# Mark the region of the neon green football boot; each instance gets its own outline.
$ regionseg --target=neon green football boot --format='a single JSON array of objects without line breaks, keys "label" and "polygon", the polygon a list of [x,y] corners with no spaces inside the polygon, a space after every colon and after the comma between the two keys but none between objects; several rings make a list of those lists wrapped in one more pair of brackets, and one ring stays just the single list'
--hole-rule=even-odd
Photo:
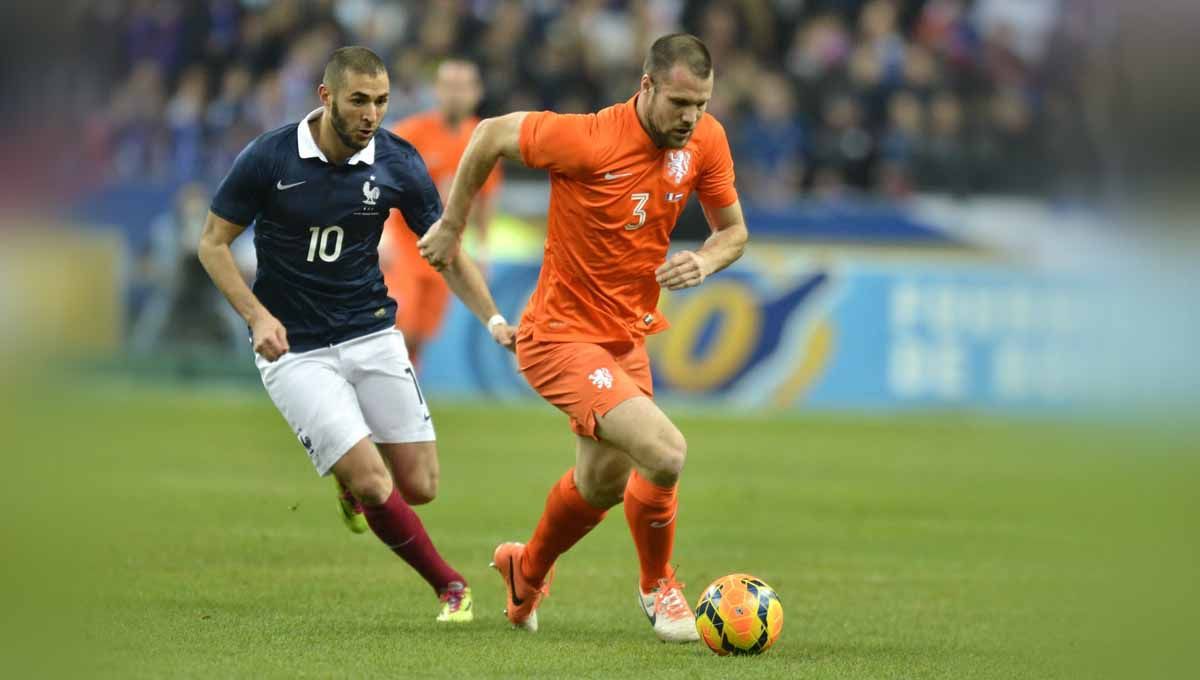
[{"label": "neon green football boot", "polygon": [[468,623],[473,621],[473,602],[470,588],[456,581],[440,594],[439,598],[442,603],[442,609],[436,620],[442,623]]},{"label": "neon green football boot", "polygon": [[356,534],[365,533],[369,528],[361,506],[351,493],[335,478],[335,483],[337,491],[337,502],[340,514],[344,523],[349,530]]}]

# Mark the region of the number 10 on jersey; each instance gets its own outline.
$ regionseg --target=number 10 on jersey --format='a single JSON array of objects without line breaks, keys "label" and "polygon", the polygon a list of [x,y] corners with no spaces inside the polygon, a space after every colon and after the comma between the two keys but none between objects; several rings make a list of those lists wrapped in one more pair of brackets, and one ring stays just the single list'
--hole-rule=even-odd
[{"label": "number 10 on jersey", "polygon": [[[311,237],[307,257],[307,262],[314,262],[318,254],[322,261],[329,262],[336,261],[340,255],[344,237],[344,231],[339,225],[325,227],[315,226],[310,228]],[[331,236],[336,236],[332,247],[332,252],[329,252]]]}]

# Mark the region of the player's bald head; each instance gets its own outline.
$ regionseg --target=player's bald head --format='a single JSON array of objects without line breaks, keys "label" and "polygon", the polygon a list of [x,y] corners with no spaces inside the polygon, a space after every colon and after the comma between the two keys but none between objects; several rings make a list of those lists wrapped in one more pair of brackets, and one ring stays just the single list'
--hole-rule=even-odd
[{"label": "player's bald head", "polygon": [[670,78],[670,73],[676,65],[682,65],[692,75],[702,80],[707,80],[712,72],[712,61],[709,51],[702,41],[695,36],[684,33],[675,33],[662,36],[653,43],[643,65],[644,73],[656,82],[662,82]]},{"label": "player's bald head", "polygon": [[337,49],[332,54],[323,74],[323,83],[333,92],[340,92],[345,84],[347,74],[354,73],[369,76],[375,76],[386,73],[386,66],[379,56],[369,49],[361,46],[350,46]]}]

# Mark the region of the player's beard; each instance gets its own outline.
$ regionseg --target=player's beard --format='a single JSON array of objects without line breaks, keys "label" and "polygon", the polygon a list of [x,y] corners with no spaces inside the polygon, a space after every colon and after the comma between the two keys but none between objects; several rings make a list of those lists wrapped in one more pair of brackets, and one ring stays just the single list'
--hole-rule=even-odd
[{"label": "player's beard", "polygon": [[331,125],[341,142],[348,148],[357,151],[365,148],[366,143],[360,143],[354,139],[351,129],[351,125],[340,116],[339,109],[335,100],[331,108]]},{"label": "player's beard", "polygon": [[447,101],[445,105],[441,110],[442,116],[447,125],[451,127],[456,127],[470,114],[473,109],[469,108],[461,102],[451,101]]},{"label": "player's beard", "polygon": [[647,124],[651,138],[655,145],[659,148],[669,148],[676,149],[683,148],[690,140],[690,134],[680,141],[669,133],[662,130],[655,121],[655,114],[657,109],[658,93],[656,89],[651,95],[648,104]]}]

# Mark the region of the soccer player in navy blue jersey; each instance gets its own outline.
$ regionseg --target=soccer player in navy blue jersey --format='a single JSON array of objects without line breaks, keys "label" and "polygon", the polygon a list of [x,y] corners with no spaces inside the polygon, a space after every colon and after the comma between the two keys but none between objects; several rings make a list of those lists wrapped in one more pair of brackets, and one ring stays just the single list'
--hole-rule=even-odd
[{"label": "soccer player in navy blue jersey", "polygon": [[[322,105],[300,121],[260,135],[243,150],[215,194],[202,236],[198,255],[210,277],[249,326],[258,369],[268,393],[301,442],[320,475],[331,474],[357,501],[372,532],[430,583],[443,603],[438,621],[472,621],[470,591],[464,578],[440,557],[411,506],[433,500],[439,478],[434,429],[401,333],[394,328],[396,302],[389,298],[378,263],[377,247],[390,209],[399,210],[412,230],[422,235],[441,216],[441,200],[421,158],[412,146],[380,126],[388,105],[389,81],[383,61],[366,47],[346,47],[333,52],[318,90]],[[483,277],[470,259],[461,254],[442,272],[450,288],[485,325],[497,343],[512,350],[515,330],[500,316]],[[259,266],[252,291],[243,281],[230,252],[230,243],[252,223]]]}]

